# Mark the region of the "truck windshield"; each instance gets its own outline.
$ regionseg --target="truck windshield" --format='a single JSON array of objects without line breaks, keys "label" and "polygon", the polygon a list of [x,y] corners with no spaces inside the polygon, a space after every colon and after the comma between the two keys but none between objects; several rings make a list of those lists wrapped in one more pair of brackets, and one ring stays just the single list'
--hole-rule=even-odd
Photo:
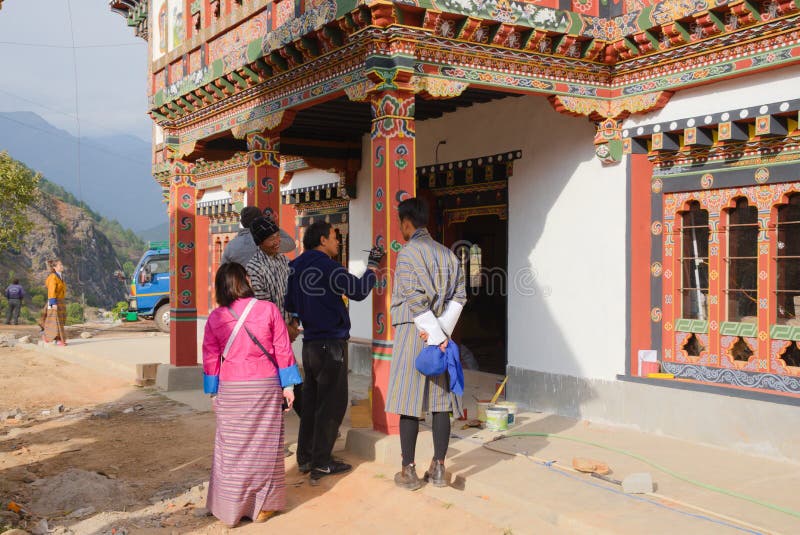
[{"label": "truck windshield", "polygon": [[146,268],[149,273],[153,274],[162,273],[169,273],[169,256],[154,256],[147,261]]}]

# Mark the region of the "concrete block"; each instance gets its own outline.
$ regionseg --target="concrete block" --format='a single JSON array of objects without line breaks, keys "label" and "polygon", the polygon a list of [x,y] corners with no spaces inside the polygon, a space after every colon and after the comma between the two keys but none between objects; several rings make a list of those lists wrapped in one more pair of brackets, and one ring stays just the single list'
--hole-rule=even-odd
[{"label": "concrete block", "polygon": [[622,481],[622,485],[624,493],[632,493],[636,494],[649,493],[653,492],[653,481],[650,473],[633,473],[625,477]]},{"label": "concrete block", "polygon": [[159,365],[158,363],[149,363],[145,364],[136,364],[136,374],[135,383],[139,386],[147,386],[152,385],[155,383],[157,376],[157,372]]},{"label": "concrete block", "polygon": [[371,344],[365,341],[355,340],[350,340],[348,346],[348,352],[349,368],[352,374],[372,377],[372,355]]},{"label": "concrete block", "polygon": [[198,390],[202,388],[203,383],[202,370],[202,366],[185,366],[177,367],[172,365],[160,364],[157,369],[156,379],[155,384],[157,389],[164,391]]},{"label": "concrete block", "polygon": [[392,437],[371,429],[350,429],[347,434],[345,448],[349,452],[365,460],[383,463],[387,463],[387,449],[390,448],[390,442],[394,439],[399,443],[399,437]]}]

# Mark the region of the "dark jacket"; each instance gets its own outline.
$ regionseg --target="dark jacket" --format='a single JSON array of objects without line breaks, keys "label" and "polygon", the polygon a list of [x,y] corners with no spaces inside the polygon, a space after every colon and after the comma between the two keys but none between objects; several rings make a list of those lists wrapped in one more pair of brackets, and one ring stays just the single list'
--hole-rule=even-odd
[{"label": "dark jacket", "polygon": [[18,299],[22,300],[25,296],[24,290],[22,286],[18,284],[10,284],[5,291],[5,296],[10,299]]},{"label": "dark jacket", "polygon": [[345,296],[356,301],[362,301],[368,296],[376,281],[376,274],[370,269],[360,278],[351,274],[340,264],[321,251],[311,250],[305,252],[290,263],[290,271],[286,301],[286,312],[297,314],[304,328],[303,335],[304,341],[327,339],[349,340],[350,322],[349,313],[341,296]]}]

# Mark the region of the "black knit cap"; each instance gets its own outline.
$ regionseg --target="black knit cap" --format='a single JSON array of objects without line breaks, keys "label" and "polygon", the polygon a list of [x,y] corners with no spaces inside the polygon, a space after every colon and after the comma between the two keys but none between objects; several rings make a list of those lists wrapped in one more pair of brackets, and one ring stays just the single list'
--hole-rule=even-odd
[{"label": "black knit cap", "polygon": [[263,217],[264,216],[256,218],[251,224],[250,227],[251,234],[256,245],[260,245],[266,239],[280,231],[278,226],[271,218]]}]

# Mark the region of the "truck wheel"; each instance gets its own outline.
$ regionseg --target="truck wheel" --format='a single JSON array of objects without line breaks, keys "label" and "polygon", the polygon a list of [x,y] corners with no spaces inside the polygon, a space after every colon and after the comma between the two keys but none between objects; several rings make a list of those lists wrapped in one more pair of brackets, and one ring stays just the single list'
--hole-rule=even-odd
[{"label": "truck wheel", "polygon": [[165,333],[170,333],[170,308],[169,303],[166,303],[157,308],[154,318],[156,324],[159,330]]}]

